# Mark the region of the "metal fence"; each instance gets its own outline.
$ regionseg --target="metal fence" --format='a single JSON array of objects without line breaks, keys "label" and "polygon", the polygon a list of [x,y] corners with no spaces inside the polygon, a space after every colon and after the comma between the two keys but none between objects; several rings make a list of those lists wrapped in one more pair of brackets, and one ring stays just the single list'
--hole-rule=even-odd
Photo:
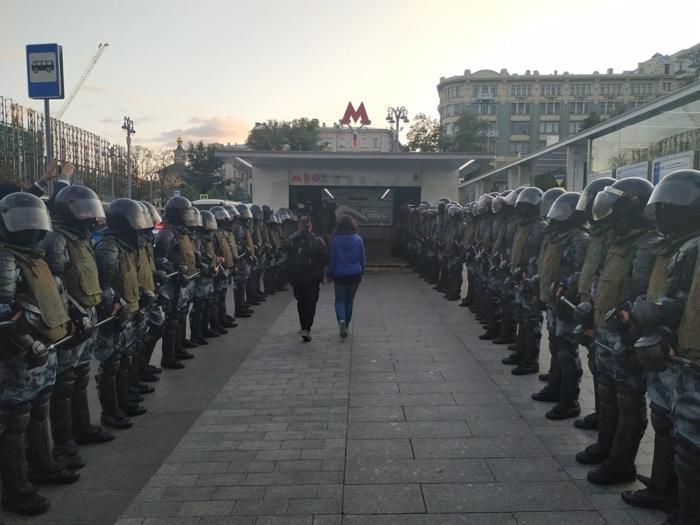
[{"label": "metal fence", "polygon": [[[121,145],[113,144],[104,138],[82,129],[51,118],[53,149],[55,158],[61,163],[72,162],[75,166],[73,183],[86,185],[98,193],[102,199],[107,200],[126,195],[127,179],[126,167],[127,163],[126,148]],[[46,159],[43,113],[19,105],[11,99],[0,96],[0,182],[13,182],[25,189],[42,176]],[[137,199],[147,199],[155,190],[159,194],[160,181],[142,180],[132,174],[132,196]]]}]

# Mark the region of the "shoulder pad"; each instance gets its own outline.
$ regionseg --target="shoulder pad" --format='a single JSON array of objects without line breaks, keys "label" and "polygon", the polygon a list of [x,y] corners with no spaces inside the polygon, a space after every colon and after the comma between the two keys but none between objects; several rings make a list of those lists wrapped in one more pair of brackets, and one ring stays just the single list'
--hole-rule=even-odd
[{"label": "shoulder pad", "polygon": [[17,266],[15,258],[9,251],[0,250],[0,303],[7,304],[11,303],[15,299],[17,278]]},{"label": "shoulder pad", "polygon": [[46,235],[41,244],[41,246],[44,250],[44,258],[48,265],[51,271],[55,275],[62,275],[66,265],[69,261],[67,255],[65,238],[61,234],[54,231],[49,231]]}]

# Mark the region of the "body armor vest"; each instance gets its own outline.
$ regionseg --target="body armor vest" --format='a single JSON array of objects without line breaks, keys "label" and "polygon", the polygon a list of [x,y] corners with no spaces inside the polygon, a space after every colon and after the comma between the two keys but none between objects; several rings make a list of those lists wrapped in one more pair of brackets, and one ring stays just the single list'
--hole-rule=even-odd
[{"label": "body armor vest", "polygon": [[600,267],[605,258],[607,248],[612,234],[608,231],[602,231],[591,235],[589,244],[586,253],[579,279],[579,291],[584,294],[589,294]]},{"label": "body armor vest", "polygon": [[147,243],[142,243],[139,248],[138,252],[137,269],[137,278],[139,287],[147,292],[155,293],[155,289],[154,274],[155,268],[152,250]]},{"label": "body armor vest", "polygon": [[560,234],[551,234],[547,236],[546,241],[543,241],[539,262],[539,293],[541,301],[547,303],[551,302],[550,289],[552,284],[559,281],[568,274],[571,269],[562,259],[566,245],[578,231],[577,227],[571,230]]},{"label": "body armor vest", "polygon": [[98,271],[92,247],[89,239],[84,239],[71,232],[65,230],[56,224],[54,229],[64,237],[70,260],[69,264],[65,267],[63,275],[67,288],[68,293],[83,307],[93,307],[101,303],[101,290]]},{"label": "body armor vest", "polygon": [[220,230],[215,232],[215,238],[216,236],[218,250],[216,254],[224,259],[224,266],[228,269],[233,268],[234,262],[231,246],[227,232],[221,231]]},{"label": "body armor vest", "polygon": [[115,288],[117,292],[126,304],[123,309],[128,313],[132,314],[138,311],[139,307],[139,287],[138,272],[135,254],[127,251],[121,245],[117,244],[119,251],[119,268],[115,282]]},{"label": "body armor vest", "polygon": [[606,254],[604,266],[598,282],[598,289],[594,306],[594,321],[596,326],[606,327],[605,317],[608,312],[619,304],[632,299],[632,280],[631,276],[634,257],[633,243],[641,236],[648,232],[644,231],[624,237],[626,238],[612,240]]},{"label": "body armor vest", "polygon": [[676,355],[690,360],[694,362],[696,366],[700,366],[700,249],[695,262],[693,273],[692,282],[689,291],[683,315],[677,332],[678,336],[678,343],[675,351]]},{"label": "body armor vest", "polygon": [[23,250],[3,245],[2,249],[7,250],[13,254],[17,263],[28,286],[28,292],[22,297],[20,293],[17,298],[38,307],[40,314],[40,322],[33,326],[44,339],[51,343],[58,341],[67,335],[70,320],[53,275],[47,264],[38,251]]},{"label": "body armor vest", "polygon": [[511,257],[511,271],[514,271],[527,263],[527,261],[522,261],[526,243],[529,235],[529,225],[518,225],[513,242]]},{"label": "body armor vest", "polygon": [[250,256],[256,256],[256,246],[254,242],[253,243],[253,239],[250,228],[245,228],[245,240],[244,245],[247,249]]},{"label": "body armor vest", "polygon": [[224,231],[224,233],[228,242],[229,247],[230,247],[233,259],[233,264],[231,267],[232,269],[235,265],[235,263],[239,256],[238,254],[238,250],[234,233],[230,231]]},{"label": "body armor vest", "polygon": [[182,262],[187,268],[189,275],[196,273],[196,259],[193,240],[188,233],[179,233],[177,237],[180,255],[182,259]]}]

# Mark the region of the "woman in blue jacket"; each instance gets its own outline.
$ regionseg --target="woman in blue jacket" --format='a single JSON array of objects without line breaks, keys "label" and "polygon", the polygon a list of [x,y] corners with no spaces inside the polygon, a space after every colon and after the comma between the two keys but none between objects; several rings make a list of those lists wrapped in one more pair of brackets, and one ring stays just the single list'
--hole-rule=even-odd
[{"label": "woman in blue jacket", "polygon": [[347,337],[347,332],[352,316],[354,298],[365,270],[365,251],[363,239],[357,234],[357,228],[351,216],[344,215],[339,219],[332,239],[328,269],[328,278],[333,280],[335,284],[335,309],[339,327],[340,336],[343,338]]}]

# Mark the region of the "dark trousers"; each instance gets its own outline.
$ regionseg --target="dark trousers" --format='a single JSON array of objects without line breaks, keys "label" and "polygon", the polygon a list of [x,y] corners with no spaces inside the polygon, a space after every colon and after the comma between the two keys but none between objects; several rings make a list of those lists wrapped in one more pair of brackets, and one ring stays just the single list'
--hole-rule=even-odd
[{"label": "dark trousers", "polygon": [[303,330],[310,330],[313,324],[316,311],[316,306],[319,298],[320,284],[315,281],[310,283],[293,285],[294,295],[297,301],[297,307],[301,329]]}]

